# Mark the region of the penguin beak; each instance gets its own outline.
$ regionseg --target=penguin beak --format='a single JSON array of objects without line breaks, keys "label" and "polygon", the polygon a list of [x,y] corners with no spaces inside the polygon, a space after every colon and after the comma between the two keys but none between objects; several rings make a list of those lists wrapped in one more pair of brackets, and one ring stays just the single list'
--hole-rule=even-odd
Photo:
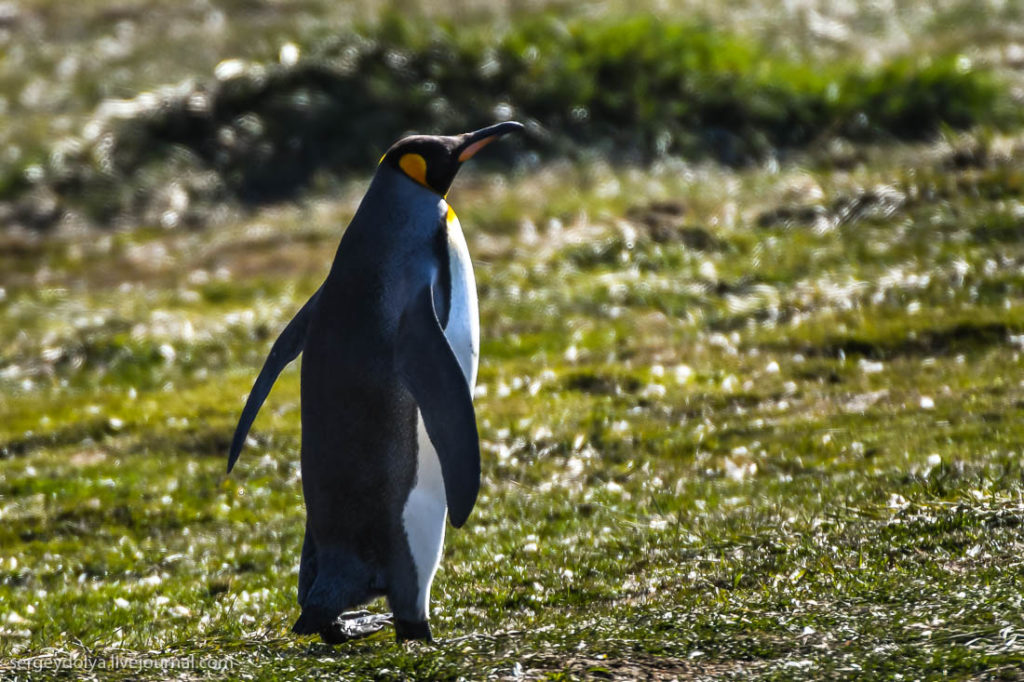
[{"label": "penguin beak", "polygon": [[461,136],[462,140],[456,150],[458,162],[462,163],[468,160],[484,147],[493,141],[507,134],[523,130],[524,126],[520,122],[508,121],[490,126]]}]

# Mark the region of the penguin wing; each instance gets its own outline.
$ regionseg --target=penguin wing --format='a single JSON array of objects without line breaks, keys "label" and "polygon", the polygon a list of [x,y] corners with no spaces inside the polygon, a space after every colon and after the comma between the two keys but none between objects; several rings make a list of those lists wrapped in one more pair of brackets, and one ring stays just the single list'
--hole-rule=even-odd
[{"label": "penguin wing", "polygon": [[479,441],[472,398],[466,378],[444,333],[435,311],[433,285],[427,285],[416,293],[401,315],[396,344],[396,366],[400,379],[416,400],[428,435],[437,453],[441,469],[450,521],[454,527],[461,527],[467,519],[475,503],[479,491],[481,471]]},{"label": "penguin wing", "polygon": [[230,473],[240,453],[252,424],[260,409],[281,371],[300,354],[305,344],[309,323],[318,301],[321,289],[318,289],[291,320],[274,343],[268,356],[251,390],[235,430],[229,453],[227,472]]}]

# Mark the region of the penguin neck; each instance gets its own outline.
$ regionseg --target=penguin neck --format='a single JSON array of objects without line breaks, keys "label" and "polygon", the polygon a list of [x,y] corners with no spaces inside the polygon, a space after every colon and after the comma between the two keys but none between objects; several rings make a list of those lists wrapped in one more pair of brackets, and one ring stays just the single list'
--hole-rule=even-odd
[{"label": "penguin neck", "polygon": [[401,171],[382,164],[378,169],[339,246],[339,256],[343,250],[367,250],[360,255],[367,256],[375,251],[379,254],[401,252],[430,237],[447,210],[447,205],[439,195],[404,175]]}]

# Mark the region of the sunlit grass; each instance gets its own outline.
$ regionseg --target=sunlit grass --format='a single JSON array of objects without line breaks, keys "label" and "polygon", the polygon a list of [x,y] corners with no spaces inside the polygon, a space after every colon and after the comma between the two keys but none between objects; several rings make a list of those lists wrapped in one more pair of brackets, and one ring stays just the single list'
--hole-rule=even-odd
[{"label": "sunlit grass", "polygon": [[[55,677],[54,661],[123,661],[103,677],[166,680],[167,672],[130,665],[192,655],[232,666],[184,673],[208,678],[545,679],[805,678],[1020,679],[1023,646],[1024,400],[1024,144],[1012,108],[1019,103],[1021,4],[970,1],[855,3],[670,0],[666,2],[328,2],[324,0],[180,3],[27,0],[0,11],[0,296],[0,675]],[[392,630],[336,648],[292,635],[302,525],[298,367],[283,372],[231,477],[224,474],[228,443],[243,400],[273,338],[321,281],[382,146],[403,128],[449,127],[494,119],[496,103],[541,122],[513,165],[466,167],[449,196],[468,234],[481,296],[483,349],[476,400],[485,474],[479,503],[464,530],[450,529],[433,596],[434,646],[394,643]],[[269,206],[240,190],[264,161],[259,143],[301,130],[280,100],[258,98],[267,73],[301,96],[310,82],[351,83],[343,68],[353,31],[382,42],[359,42],[360,67],[376,78],[365,102],[379,141],[362,122],[321,121],[343,151],[282,194],[298,199]],[[189,79],[217,90],[217,65],[231,58],[243,78],[215,93],[232,113],[210,129],[256,152],[219,159],[172,125],[153,138],[150,118],[105,120],[114,140],[89,122],[121,110],[102,103],[165,91]],[[428,77],[461,104],[446,109],[417,87]]]},{"label": "sunlit grass", "polygon": [[0,273],[0,521],[0,661],[54,656],[228,656],[238,673],[276,680],[333,673],[421,679],[498,676],[748,676],[779,679],[859,676],[962,677],[1013,672],[1024,660],[1014,634],[1020,629],[1023,422],[1020,191],[1010,157],[988,156],[963,164],[965,140],[897,149],[862,149],[859,164],[840,172],[811,153],[803,167],[724,169],[711,165],[663,164],[646,170],[566,165],[501,178],[469,173],[451,193],[477,259],[484,341],[477,403],[485,461],[481,499],[465,529],[450,532],[434,593],[435,646],[394,644],[389,633],[335,648],[290,635],[303,517],[299,476],[298,371],[284,372],[233,475],[224,476],[225,451],[244,396],[274,335],[320,281],[362,185],[354,182],[337,201],[280,208],[206,232],[147,230],[107,236],[69,234],[24,249],[10,242],[29,263]]}]

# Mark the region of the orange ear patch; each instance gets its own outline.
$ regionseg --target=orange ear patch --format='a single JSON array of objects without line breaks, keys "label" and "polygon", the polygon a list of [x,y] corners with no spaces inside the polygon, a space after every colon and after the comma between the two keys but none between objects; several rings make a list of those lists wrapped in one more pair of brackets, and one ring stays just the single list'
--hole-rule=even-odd
[{"label": "orange ear patch", "polygon": [[426,180],[427,163],[421,155],[413,153],[409,153],[403,155],[399,161],[399,167],[404,171],[406,175],[423,185],[429,187]]}]

